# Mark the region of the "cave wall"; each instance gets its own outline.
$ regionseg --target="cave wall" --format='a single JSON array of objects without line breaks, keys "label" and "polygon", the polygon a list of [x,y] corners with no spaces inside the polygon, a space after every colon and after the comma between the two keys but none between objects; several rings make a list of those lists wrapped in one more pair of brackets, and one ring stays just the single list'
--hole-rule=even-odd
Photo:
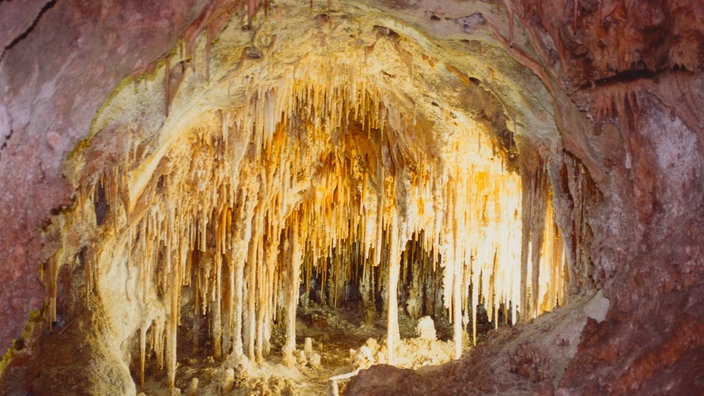
[{"label": "cave wall", "polygon": [[[562,229],[568,232],[574,271],[585,271],[612,302],[612,308],[604,322],[588,321],[577,356],[567,368],[561,383],[549,385],[576,393],[622,393],[645,389],[691,390],[704,388],[704,382],[696,370],[704,366],[702,346],[704,330],[702,278],[702,141],[704,122],[704,74],[703,4],[685,1],[552,1],[512,1],[495,5],[508,13],[510,24],[488,19],[495,36],[504,41],[507,51],[541,79],[551,94],[561,139],[546,155]],[[233,7],[233,3],[169,2],[95,5],[80,1],[32,2],[19,11],[17,2],[0,2],[0,41],[3,47],[0,63],[0,183],[2,187],[0,244],[3,254],[0,282],[11,287],[0,288],[2,328],[0,335],[0,349],[5,350],[18,335],[30,311],[41,308],[45,291],[39,280],[41,230],[51,212],[69,204],[74,192],[61,177],[63,157],[87,132],[94,113],[119,81],[130,74],[141,72],[171,48],[182,33],[197,30]],[[429,16],[440,13],[424,2],[391,2],[387,4],[400,11],[426,6]]]},{"label": "cave wall", "polygon": [[590,322],[584,332],[578,355],[570,364],[559,387],[577,393],[626,393],[635,391],[683,393],[701,391],[704,381],[692,371],[702,367],[702,336],[704,329],[701,286],[702,278],[702,183],[704,112],[702,71],[704,67],[703,5],[699,2],[573,1],[571,9],[562,2],[550,1],[536,4],[525,2],[512,7],[518,19],[529,30],[539,53],[538,62],[555,89],[564,92],[587,121],[584,125],[574,121],[578,116],[573,109],[558,109],[563,122],[558,119],[566,151],[583,162],[600,192],[589,219],[594,239],[589,250],[594,262],[594,279],[613,304],[606,320],[598,324]]},{"label": "cave wall", "polygon": [[[674,394],[700,393],[704,388],[702,342],[704,331],[702,245],[702,134],[704,130],[703,57],[702,3],[681,1],[523,1],[505,2],[512,24],[493,29],[516,59],[540,77],[554,98],[556,120],[562,136],[560,149],[550,153],[550,172],[561,217],[574,257],[572,272],[584,270],[611,303],[604,321],[589,319],[581,336],[578,352],[563,372],[547,357],[561,348],[549,347],[512,335],[504,335],[503,344],[515,342],[520,346],[507,350],[497,342],[478,347],[461,366],[450,368],[452,380],[433,384],[434,372],[423,376],[380,368],[350,385],[353,394],[381,394],[392,389],[400,394],[413,389],[429,392],[445,391],[499,393],[511,390],[533,394],[630,394],[634,392]],[[560,320],[551,318],[544,328],[546,333],[558,326]],[[525,41],[516,35],[521,32],[530,38]]]},{"label": "cave wall", "polygon": [[2,187],[0,249],[3,253],[0,281],[4,286],[0,294],[4,302],[0,307],[0,316],[4,324],[0,330],[0,349],[6,350],[13,339],[19,337],[30,311],[41,309],[44,297],[44,286],[39,282],[38,267],[46,259],[41,256],[41,231],[49,217],[71,202],[73,191],[63,178],[63,160],[79,139],[85,137],[96,111],[116,85],[129,74],[145,71],[171,48],[190,25],[192,31],[233,6],[221,1],[208,6],[206,1],[165,2],[140,2],[34,1],[29,3],[3,2],[0,6],[0,41],[2,48],[0,63],[0,183]]}]

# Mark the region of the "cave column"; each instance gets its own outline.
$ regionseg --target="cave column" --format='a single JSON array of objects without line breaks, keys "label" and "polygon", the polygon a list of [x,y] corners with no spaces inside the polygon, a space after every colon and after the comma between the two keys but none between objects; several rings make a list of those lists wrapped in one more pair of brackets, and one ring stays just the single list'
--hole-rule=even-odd
[{"label": "cave column", "polygon": [[170,309],[167,321],[167,335],[166,346],[167,352],[166,361],[169,383],[169,395],[174,394],[175,388],[175,381],[177,366],[177,331],[180,313],[180,298],[181,276],[179,268],[172,268],[172,273],[169,278],[170,288]]},{"label": "cave column", "polygon": [[234,267],[233,291],[233,327],[232,334],[233,338],[232,345],[232,353],[238,359],[244,356],[244,350],[243,335],[244,325],[243,316],[245,280],[244,275],[245,263],[247,259],[247,248],[251,246],[252,230],[252,222],[254,214],[254,208],[255,200],[249,198],[246,193],[240,196],[240,201],[238,207],[238,221],[236,222],[237,232],[236,231],[237,238],[233,238],[234,242],[234,246],[232,250],[232,259]]},{"label": "cave column", "polygon": [[285,242],[289,244],[288,248],[290,252],[288,274],[289,278],[287,281],[288,287],[285,292],[286,304],[286,332],[285,343],[282,349],[285,364],[292,367],[296,361],[294,355],[296,348],[296,310],[298,303],[298,295],[300,284],[300,270],[303,257],[300,244],[298,223],[297,218],[289,231],[288,240]]},{"label": "cave column", "polygon": [[216,359],[222,359],[222,339],[223,335],[221,306],[222,296],[222,287],[221,283],[222,269],[222,255],[216,250],[214,261],[216,274],[215,279],[215,296],[213,301],[211,301],[210,308],[212,315],[211,331],[212,337],[213,357]]},{"label": "cave column", "polygon": [[459,186],[455,186],[447,195],[452,197],[448,202],[448,213],[452,213],[452,228],[451,239],[452,245],[447,250],[449,261],[446,265],[447,269],[452,269],[452,310],[454,353],[454,358],[457,359],[461,358],[463,339],[462,302],[463,294],[461,294],[464,264],[461,258],[462,256],[458,240],[459,225],[457,219],[461,218],[458,206],[458,192]]},{"label": "cave column", "polygon": [[389,243],[390,247],[388,280],[387,317],[387,342],[388,354],[387,358],[388,364],[393,364],[395,359],[395,350],[400,339],[398,319],[398,299],[397,293],[400,270],[400,254],[399,249],[400,243],[400,239],[397,233],[398,227],[396,215],[394,213],[391,217],[391,223],[389,231],[390,239]]},{"label": "cave column", "polygon": [[235,254],[233,287],[234,291],[233,300],[234,309],[233,326],[233,340],[232,344],[233,348],[233,354],[238,358],[244,355],[243,340],[242,338],[243,322],[244,276],[244,268],[245,260],[241,251]]},{"label": "cave column", "polygon": [[256,277],[256,264],[259,257],[257,254],[259,242],[253,238],[250,241],[248,251],[248,258],[246,263],[247,269],[247,277],[246,281],[247,285],[246,310],[243,315],[243,323],[244,327],[243,332],[244,345],[246,349],[246,355],[253,362],[255,358],[255,346],[256,328],[255,315],[256,287],[255,283]]},{"label": "cave column", "polygon": [[463,331],[462,308],[462,297],[461,288],[463,273],[462,269],[463,263],[455,258],[455,263],[448,263],[447,265],[454,265],[455,269],[454,268],[452,291],[453,328],[453,337],[455,353],[453,358],[458,359],[461,357],[463,344]]}]

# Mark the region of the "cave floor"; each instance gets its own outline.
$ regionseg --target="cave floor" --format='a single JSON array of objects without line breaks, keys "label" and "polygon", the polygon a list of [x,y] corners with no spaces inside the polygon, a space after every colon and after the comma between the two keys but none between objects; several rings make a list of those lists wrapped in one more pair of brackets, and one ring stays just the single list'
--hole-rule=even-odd
[{"label": "cave floor", "polygon": [[[183,394],[192,395],[199,394],[232,395],[325,395],[330,378],[352,372],[359,368],[366,368],[373,364],[385,363],[386,348],[384,340],[386,336],[385,318],[378,316],[373,325],[365,325],[363,313],[353,309],[333,309],[312,304],[307,307],[299,307],[297,325],[297,337],[296,364],[290,368],[284,364],[281,352],[284,336],[283,329],[274,328],[271,341],[271,353],[260,363],[252,362],[248,359],[225,358],[223,362],[216,362],[213,358],[193,355],[179,357],[176,384]],[[402,340],[397,353],[397,366],[411,368],[442,364],[452,359],[454,349],[451,338],[451,324],[444,321],[435,322],[438,340],[421,339],[417,336],[416,321],[405,315],[400,315],[399,324]],[[144,386],[138,390],[149,396],[168,395],[168,381],[163,371],[146,374]],[[305,340],[309,336],[312,341],[312,352],[304,353]],[[342,394],[349,379],[335,381]],[[193,378],[198,378],[198,394],[195,390]],[[225,371],[231,367],[229,379]]]}]

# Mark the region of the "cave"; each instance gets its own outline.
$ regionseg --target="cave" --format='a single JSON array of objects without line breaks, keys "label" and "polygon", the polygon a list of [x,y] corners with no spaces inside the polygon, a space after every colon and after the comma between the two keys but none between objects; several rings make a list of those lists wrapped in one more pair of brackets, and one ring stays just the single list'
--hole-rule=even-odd
[{"label": "cave", "polygon": [[501,1],[357,0],[353,1],[221,0],[91,2],[37,0],[0,2],[0,203],[2,264],[0,298],[0,395],[93,394],[193,395],[298,394],[356,395],[493,394],[589,395],[596,394],[699,394],[704,392],[704,93],[704,4],[684,1]]}]

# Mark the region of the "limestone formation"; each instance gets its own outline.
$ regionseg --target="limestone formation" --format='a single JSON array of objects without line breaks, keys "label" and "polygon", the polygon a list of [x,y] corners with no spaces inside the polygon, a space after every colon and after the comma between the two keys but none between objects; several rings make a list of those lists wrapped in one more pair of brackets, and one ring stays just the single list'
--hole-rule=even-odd
[{"label": "limestone formation", "polygon": [[427,340],[431,340],[431,341],[436,339],[436,330],[432,318],[428,316],[424,316],[418,320],[417,327],[416,327],[418,334],[421,339]]},{"label": "limestone formation", "polygon": [[[0,249],[3,253],[0,295],[0,389],[0,394],[135,394],[161,386],[168,394],[243,391],[280,394],[294,393],[291,377],[321,375],[320,386],[353,394],[422,393],[463,390],[479,393],[613,394],[704,391],[697,371],[703,364],[702,221],[704,101],[704,7],[699,1],[465,1],[395,0],[315,1],[203,0],[102,3],[39,1],[0,3]],[[349,347],[325,332],[333,328],[349,331],[348,344],[356,345],[345,363],[353,375],[337,377],[327,363],[345,358]],[[463,357],[452,365],[417,372],[408,370]]]}]

